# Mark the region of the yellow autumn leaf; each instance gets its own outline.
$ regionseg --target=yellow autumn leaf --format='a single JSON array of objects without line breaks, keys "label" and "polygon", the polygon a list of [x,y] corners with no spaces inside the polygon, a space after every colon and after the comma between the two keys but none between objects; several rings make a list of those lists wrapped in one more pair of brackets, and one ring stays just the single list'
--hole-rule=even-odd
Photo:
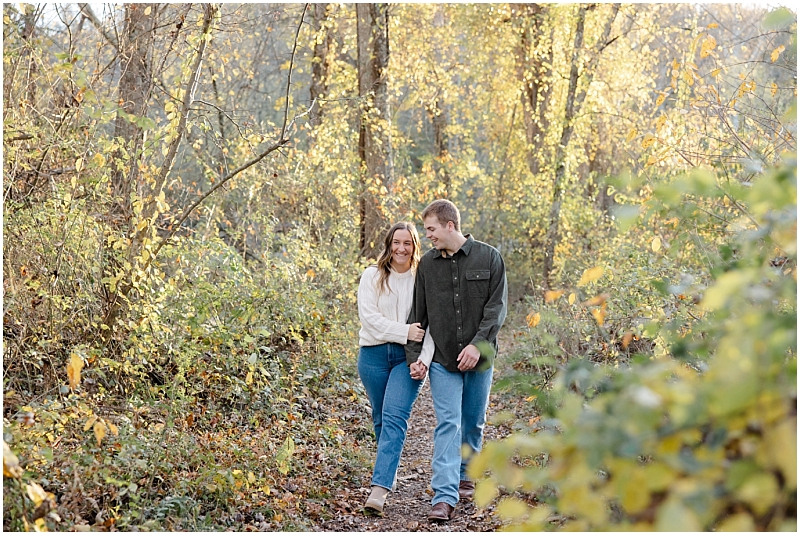
[{"label": "yellow autumn leaf", "polygon": [[98,419],[94,424],[93,429],[95,437],[97,441],[98,446],[100,446],[104,437],[105,437],[107,428],[103,421]]},{"label": "yellow autumn leaf", "polygon": [[655,126],[656,130],[660,132],[666,124],[667,118],[664,114],[657,119]]},{"label": "yellow autumn leaf", "polygon": [[777,84],[773,82],[771,85],[771,93],[773,97],[777,94],[778,90],[778,88]]},{"label": "yellow autumn leaf", "polygon": [[578,286],[584,286],[589,283],[598,280],[602,276],[604,271],[603,267],[599,266],[595,266],[584,271],[578,283]]},{"label": "yellow autumn leaf", "polygon": [[84,432],[88,431],[94,424],[97,420],[98,418],[95,414],[88,419],[83,428]]},{"label": "yellow autumn leaf", "polygon": [[251,385],[253,382],[253,374],[251,371],[247,373],[245,380],[245,382],[247,385]]},{"label": "yellow autumn leaf", "polygon": [[152,9],[151,6],[148,6],[145,10],[144,12],[145,16],[149,16],[150,14]]},{"label": "yellow autumn leaf", "polygon": [[106,160],[105,156],[101,153],[96,153],[93,158],[94,163],[97,167],[101,167],[105,166],[106,162]]},{"label": "yellow autumn leaf", "polygon": [[646,166],[651,166],[658,162],[658,160],[655,156],[651,155],[648,159],[646,163]]},{"label": "yellow autumn leaf", "polygon": [[496,509],[497,515],[504,519],[508,520],[522,517],[527,514],[529,510],[526,504],[520,500],[513,498],[505,498],[501,500]]},{"label": "yellow autumn leaf", "polygon": [[622,343],[623,349],[627,349],[633,339],[633,333],[629,331],[623,335]]},{"label": "yellow autumn leaf", "polygon": [[29,498],[33,501],[35,506],[37,507],[44,501],[48,498],[48,493],[39,485],[35,482],[32,482],[26,485],[26,491]]},{"label": "yellow autumn leaf", "polygon": [[307,277],[310,278],[314,278],[315,276],[315,272],[313,269],[309,269],[306,274]]},{"label": "yellow autumn leaf", "polygon": [[545,302],[550,303],[554,301],[559,298],[559,297],[565,293],[563,290],[549,290],[545,292]]},{"label": "yellow autumn leaf", "polygon": [[718,27],[718,23],[714,22],[712,23],[710,23],[707,27],[707,29],[714,29]]},{"label": "yellow autumn leaf", "polygon": [[655,143],[656,139],[652,134],[647,134],[643,139],[641,145],[643,149],[647,149]]},{"label": "yellow autumn leaf", "polygon": [[665,101],[666,97],[666,93],[660,93],[656,100],[656,105],[657,107],[661,105]]},{"label": "yellow autumn leaf", "polygon": [[710,74],[711,76],[715,78],[719,76],[721,72],[721,69],[719,68],[715,68],[717,69],[712,70]]},{"label": "yellow autumn leaf", "polygon": [[771,58],[772,62],[775,62],[779,57],[781,53],[785,50],[785,47],[786,46],[782,45],[777,48],[771,53]]},{"label": "yellow autumn leaf", "polygon": [[105,423],[108,428],[109,431],[115,436],[119,436],[119,432],[117,426],[111,422],[107,421]]},{"label": "yellow autumn leaf", "polygon": [[592,315],[600,327],[604,324],[604,319],[606,316],[606,311],[604,306],[603,308],[590,310]]},{"label": "yellow autumn leaf", "polygon": [[574,303],[576,299],[576,294],[571,292],[568,298],[568,301],[570,305],[574,304]]},{"label": "yellow autumn leaf", "polygon": [[651,248],[653,252],[657,252],[661,249],[662,243],[660,237],[655,237],[651,242]]},{"label": "yellow autumn leaf", "polygon": [[528,327],[532,328],[537,326],[539,323],[541,318],[540,313],[536,312],[536,313],[532,312],[527,315],[526,319]]},{"label": "yellow autumn leaf", "polygon": [[627,136],[626,141],[629,142],[633,140],[636,136],[638,132],[636,128],[631,128]]},{"label": "yellow autumn leaf", "polygon": [[705,58],[709,56],[711,52],[717,45],[716,39],[712,36],[708,36],[703,42],[701,48],[700,57]]},{"label": "yellow autumn leaf", "polygon": [[20,465],[18,459],[4,440],[3,443],[3,476],[17,478],[21,477],[24,471]]},{"label": "yellow autumn leaf", "polygon": [[253,484],[256,482],[256,478],[253,472],[251,471],[249,471],[247,477],[248,483]]},{"label": "yellow autumn leaf", "polygon": [[595,306],[604,304],[609,297],[609,294],[603,293],[592,298],[582,303],[586,306]]},{"label": "yellow autumn leaf", "polygon": [[80,173],[83,168],[83,164],[84,162],[82,158],[78,158],[75,163],[75,168],[76,172]]},{"label": "yellow autumn leaf", "polygon": [[685,82],[690,86],[692,86],[694,82],[694,77],[692,72],[688,69],[687,69],[683,71],[683,77]]},{"label": "yellow autumn leaf", "polygon": [[84,365],[83,360],[78,354],[73,352],[70,356],[70,360],[67,366],[67,373],[71,389],[75,389],[80,383],[80,377],[81,371]]}]

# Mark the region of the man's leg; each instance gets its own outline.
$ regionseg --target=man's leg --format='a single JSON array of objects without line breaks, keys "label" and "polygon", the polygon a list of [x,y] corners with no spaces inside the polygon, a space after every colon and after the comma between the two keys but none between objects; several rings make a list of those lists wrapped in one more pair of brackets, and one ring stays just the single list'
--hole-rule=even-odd
[{"label": "man's leg", "polygon": [[461,421],[461,443],[467,446],[471,452],[462,458],[460,469],[460,480],[465,481],[469,480],[465,470],[472,454],[479,452],[482,448],[482,443],[493,373],[493,366],[484,371],[470,371],[464,373],[464,382]]},{"label": "man's leg", "polygon": [[433,473],[431,484],[434,494],[432,505],[442,502],[454,507],[458,501],[459,468],[461,460],[460,450],[461,438],[461,414],[463,379],[462,374],[447,371],[440,363],[432,362],[429,371],[430,387],[437,419],[437,424],[434,434],[434,450],[432,464]]}]

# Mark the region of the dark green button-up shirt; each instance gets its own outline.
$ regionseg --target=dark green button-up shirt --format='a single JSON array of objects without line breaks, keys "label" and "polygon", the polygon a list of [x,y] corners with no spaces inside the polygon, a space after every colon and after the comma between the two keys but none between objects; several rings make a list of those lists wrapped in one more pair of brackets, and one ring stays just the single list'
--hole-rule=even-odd
[{"label": "dark green button-up shirt", "polygon": [[[505,319],[507,312],[507,285],[504,261],[499,252],[490,245],[474,240],[470,235],[466,235],[467,240],[453,256],[443,256],[442,251],[432,249],[423,256],[417,269],[413,301],[408,323],[420,322],[423,328],[428,328],[435,345],[433,360],[452,372],[458,372],[458,355],[469,344],[475,345],[482,353],[475,370],[484,370],[493,364],[497,348],[497,334]],[[409,365],[417,360],[422,348],[422,342],[409,342],[405,347],[407,361]]]}]

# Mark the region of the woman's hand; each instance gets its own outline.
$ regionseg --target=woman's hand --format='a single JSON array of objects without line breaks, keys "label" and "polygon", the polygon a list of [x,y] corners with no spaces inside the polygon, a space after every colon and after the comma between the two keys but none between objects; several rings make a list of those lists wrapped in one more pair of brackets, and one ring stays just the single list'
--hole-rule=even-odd
[{"label": "woman's hand", "polygon": [[425,334],[425,330],[421,328],[421,323],[414,323],[409,325],[408,335],[407,339],[410,343],[411,341],[418,342],[422,342]]},{"label": "woman's hand", "polygon": [[417,380],[421,380],[425,378],[428,372],[428,369],[424,363],[420,361],[416,361],[410,365],[410,374],[412,379]]}]

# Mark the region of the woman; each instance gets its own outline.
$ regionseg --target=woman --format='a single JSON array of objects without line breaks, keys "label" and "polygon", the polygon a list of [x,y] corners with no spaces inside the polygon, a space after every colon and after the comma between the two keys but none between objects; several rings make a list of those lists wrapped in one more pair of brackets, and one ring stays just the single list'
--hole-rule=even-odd
[{"label": "woman", "polygon": [[378,447],[371,485],[371,493],[364,506],[364,513],[382,515],[387,493],[394,487],[401,454],[405,440],[410,413],[424,380],[412,380],[406,361],[404,346],[408,341],[424,341],[420,360],[429,365],[433,354],[433,343],[419,324],[406,324],[412,302],[416,267],[421,256],[419,236],[413,224],[401,221],[390,228],[384,239],[384,248],[376,264],[367,268],[361,278],[358,293],[358,309],[362,327],[359,333],[359,349],[358,370],[372,408],[372,418]]}]

